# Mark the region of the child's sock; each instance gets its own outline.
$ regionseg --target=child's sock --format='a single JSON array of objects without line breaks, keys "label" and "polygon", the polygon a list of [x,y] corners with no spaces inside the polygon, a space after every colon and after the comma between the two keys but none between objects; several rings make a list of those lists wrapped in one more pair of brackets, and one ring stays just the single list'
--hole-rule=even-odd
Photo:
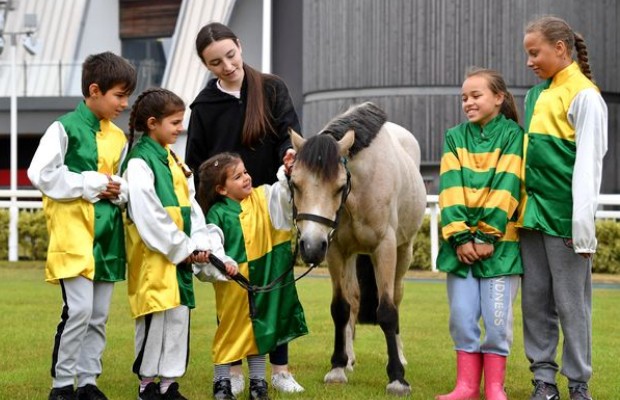
[{"label": "child's sock", "polygon": [[150,377],[152,378],[142,378],[141,382],[140,380],[140,385],[139,389],[140,393],[142,393],[148,384],[153,382],[155,381],[155,377]]},{"label": "child's sock", "polygon": [[213,377],[214,382],[224,379],[229,379],[229,381],[231,377],[230,372],[230,364],[217,364],[215,365],[214,366],[214,379]]},{"label": "child's sock", "polygon": [[250,379],[259,379],[264,380],[266,372],[266,355],[255,355],[253,356],[248,356],[247,358],[248,362],[249,376]]},{"label": "child's sock", "polygon": [[161,394],[165,394],[167,391],[170,385],[175,382],[175,379],[167,378],[162,378],[160,382],[160,392]]}]

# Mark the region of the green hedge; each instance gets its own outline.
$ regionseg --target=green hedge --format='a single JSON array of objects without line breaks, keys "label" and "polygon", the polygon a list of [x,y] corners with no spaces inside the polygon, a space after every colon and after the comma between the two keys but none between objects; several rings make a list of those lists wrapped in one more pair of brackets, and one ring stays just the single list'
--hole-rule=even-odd
[{"label": "green hedge", "polygon": [[[48,242],[48,236],[45,218],[42,210],[37,211],[20,211],[18,228],[19,238],[19,246],[18,253],[20,260],[45,260]],[[0,260],[8,260],[9,217],[9,211],[3,208],[0,212]]]},{"label": "green hedge", "polygon": [[[620,274],[620,223],[614,220],[597,220],[596,225],[598,244],[597,252],[593,260],[593,271],[597,273],[601,273]],[[426,217],[420,230],[413,248],[413,257],[410,269],[425,270],[431,270],[430,241],[430,218]]]},{"label": "green hedge", "polygon": [[[44,214],[40,211],[29,212],[21,211],[19,215],[19,258],[26,260],[45,260],[48,238]],[[594,259],[594,272],[620,274],[620,224],[614,220],[597,220],[597,235],[599,243],[597,253]],[[414,243],[411,269],[424,270],[431,270],[430,240],[430,219],[426,217]],[[8,260],[8,232],[9,214],[7,209],[1,209],[0,214],[0,260]]]}]

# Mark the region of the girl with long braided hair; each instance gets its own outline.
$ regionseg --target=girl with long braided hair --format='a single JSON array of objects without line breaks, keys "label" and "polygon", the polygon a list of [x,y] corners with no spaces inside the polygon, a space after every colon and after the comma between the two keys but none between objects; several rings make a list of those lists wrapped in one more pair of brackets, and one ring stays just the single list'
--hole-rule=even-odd
[{"label": "girl with long braided hair", "polygon": [[[186,399],[180,392],[176,379],[184,375],[189,357],[188,351],[190,311],[195,305],[192,281],[193,277],[192,262],[207,263],[210,250],[226,262],[229,275],[236,274],[236,264],[224,254],[221,240],[222,232],[213,225],[207,226],[201,209],[196,200],[192,172],[168,147],[176,141],[183,128],[184,102],[174,93],[165,89],[155,88],[146,90],[137,97],[130,115],[130,140],[133,145],[123,166],[124,175],[129,187],[128,214],[126,232],[128,271],[128,292],[131,311],[136,321],[135,346],[136,356],[132,371],[140,378],[139,399]],[[136,132],[143,134],[135,141]]]},{"label": "girl with long braided hair", "polygon": [[591,400],[588,385],[592,372],[592,324],[591,311],[592,293],[591,278],[592,256],[596,252],[595,217],[602,176],[603,158],[607,150],[607,106],[593,80],[584,39],[562,19],[549,16],[532,21],[526,28],[524,42],[528,65],[543,82],[528,91],[525,101],[525,130],[522,192],[519,217],[521,249],[524,272],[522,283],[522,302],[525,350],[534,378],[533,400],[559,400],[559,394],[556,383],[557,364],[555,359],[561,326],[564,336],[561,374],[566,375],[571,400]]}]

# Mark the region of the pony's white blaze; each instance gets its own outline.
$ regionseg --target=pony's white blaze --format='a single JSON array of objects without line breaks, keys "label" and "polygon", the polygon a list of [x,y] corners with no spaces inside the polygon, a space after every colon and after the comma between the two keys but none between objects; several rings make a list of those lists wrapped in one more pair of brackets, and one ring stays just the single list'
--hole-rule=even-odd
[{"label": "pony's white blaze", "polygon": [[[325,375],[325,382],[342,383],[347,381],[345,368],[352,368],[355,357],[351,343],[355,321],[379,324],[385,336],[388,350],[388,392],[397,395],[407,395],[411,390],[404,376],[405,359],[399,335],[398,309],[403,297],[403,278],[411,262],[413,240],[422,222],[426,203],[426,191],[419,169],[420,149],[415,137],[405,128],[387,121],[386,113],[371,103],[363,103],[333,119],[320,134],[307,140],[291,132],[291,140],[298,153],[291,177],[298,230],[300,235],[299,246],[303,261],[316,264],[326,258],[332,282],[332,302],[330,307],[335,328],[335,338],[331,371]],[[342,189],[347,186],[347,168],[350,173],[350,192],[347,197],[342,197]]]},{"label": "pony's white blaze", "polygon": [[[330,221],[336,221],[338,212],[342,205],[342,191],[346,190],[347,176],[344,165],[338,165],[339,170],[337,178],[328,182],[316,175],[304,173],[302,167],[293,170],[291,179],[294,184],[293,193],[296,208],[299,213],[314,215]],[[325,259],[331,236],[335,228],[326,224],[312,220],[301,219],[296,222],[299,233],[299,249],[303,261],[309,264],[319,264]],[[353,142],[353,131],[339,142],[340,150],[345,153]],[[298,135],[292,136],[294,145],[301,147],[305,141]]]},{"label": "pony's white blaze", "polygon": [[[299,239],[299,250],[303,260],[309,264],[320,264],[325,258],[329,241],[329,236],[333,229],[329,226],[312,221],[305,220],[297,221],[297,228],[300,234]],[[304,210],[303,212],[308,214],[317,215],[335,221],[338,205],[331,207],[332,199],[325,198],[325,194],[321,185],[315,177],[308,177],[307,181],[304,185],[303,193],[296,193],[296,198],[301,201],[295,203],[299,210]]]}]

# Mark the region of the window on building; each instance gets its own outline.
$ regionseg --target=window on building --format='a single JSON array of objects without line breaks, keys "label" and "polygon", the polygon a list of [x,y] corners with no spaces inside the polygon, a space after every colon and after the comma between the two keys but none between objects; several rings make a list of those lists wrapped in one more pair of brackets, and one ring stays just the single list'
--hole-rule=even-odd
[{"label": "window on building", "polygon": [[120,0],[120,34],[122,45],[122,55],[136,65],[138,72],[137,93],[146,88],[160,85],[164,74],[170,40],[173,35],[182,0]]}]

